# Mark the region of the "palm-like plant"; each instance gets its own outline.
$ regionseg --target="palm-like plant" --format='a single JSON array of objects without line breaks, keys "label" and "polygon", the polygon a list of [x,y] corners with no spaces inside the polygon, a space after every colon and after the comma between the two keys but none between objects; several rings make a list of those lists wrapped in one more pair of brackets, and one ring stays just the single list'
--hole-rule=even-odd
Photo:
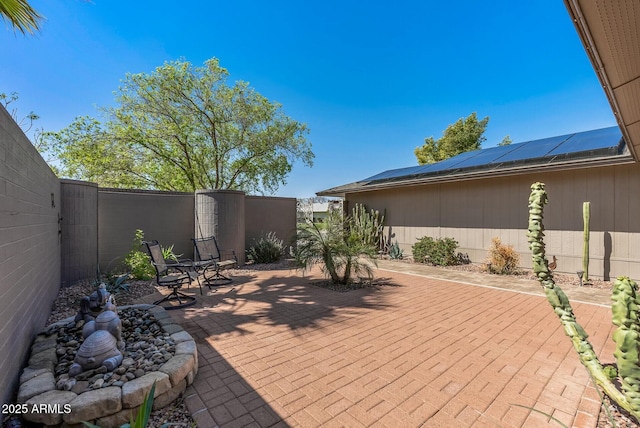
[{"label": "palm-like plant", "polygon": [[374,278],[372,266],[364,259],[371,259],[375,254],[377,248],[363,242],[356,236],[346,232],[344,224],[350,222],[349,217],[344,220],[338,211],[331,211],[323,223],[308,222],[298,227],[298,243],[295,258],[298,267],[308,268],[317,263],[321,264],[323,270],[334,284],[347,285],[356,277],[365,276],[370,279]]},{"label": "palm-like plant", "polygon": [[40,31],[40,21],[44,18],[36,10],[32,8],[26,0],[0,0],[0,16],[4,20],[8,22],[10,26],[24,34],[28,33],[32,34],[36,31]]}]

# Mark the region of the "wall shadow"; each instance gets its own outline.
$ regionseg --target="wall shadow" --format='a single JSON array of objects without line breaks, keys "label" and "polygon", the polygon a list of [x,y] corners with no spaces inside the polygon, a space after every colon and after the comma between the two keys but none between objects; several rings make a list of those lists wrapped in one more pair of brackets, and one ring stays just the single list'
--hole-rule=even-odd
[{"label": "wall shadow", "polygon": [[604,240],[603,274],[604,281],[610,281],[611,260],[610,262],[612,251],[612,237],[610,232],[605,231],[603,236]]}]

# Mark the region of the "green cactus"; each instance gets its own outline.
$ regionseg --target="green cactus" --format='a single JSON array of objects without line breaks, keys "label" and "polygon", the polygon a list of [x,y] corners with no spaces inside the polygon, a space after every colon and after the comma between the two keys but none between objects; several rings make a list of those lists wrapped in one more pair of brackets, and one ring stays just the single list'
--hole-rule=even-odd
[{"label": "green cactus", "polygon": [[639,348],[640,322],[638,318],[638,307],[640,303],[640,296],[636,294],[637,284],[627,277],[618,277],[613,287],[612,294],[613,305],[612,303],[613,323],[618,327],[612,336],[616,344],[616,350],[613,354],[616,358],[619,375],[621,379],[622,388],[633,409],[640,410],[640,361]]},{"label": "green cactus", "polygon": [[619,391],[609,377],[596,355],[585,331],[576,319],[566,294],[555,284],[552,272],[549,268],[545,253],[543,216],[544,206],[549,201],[543,183],[532,183],[529,201],[529,221],[527,237],[532,254],[534,273],[542,285],[548,301],[559,318],[566,334],[569,336],[582,364],[586,367],[593,379],[612,400],[640,420],[640,369],[638,365],[638,336],[640,332],[637,315],[637,311],[639,302],[635,294],[635,283],[627,279],[617,281],[614,287],[614,304],[612,308],[614,323],[620,327],[615,333],[613,338],[617,345],[616,358],[621,377],[628,376],[625,380],[628,386],[623,386],[623,391]]},{"label": "green cactus", "polygon": [[352,211],[350,226],[350,230],[355,239],[366,245],[371,245],[379,250],[383,248],[384,234],[383,236],[385,212],[381,216],[379,211],[371,209],[369,213],[363,204],[356,204]]},{"label": "green cactus", "polygon": [[590,216],[590,202],[583,202],[583,221],[584,225],[583,236],[584,241],[583,246],[583,274],[582,278],[585,283],[589,281],[589,242],[590,232],[589,228]]}]

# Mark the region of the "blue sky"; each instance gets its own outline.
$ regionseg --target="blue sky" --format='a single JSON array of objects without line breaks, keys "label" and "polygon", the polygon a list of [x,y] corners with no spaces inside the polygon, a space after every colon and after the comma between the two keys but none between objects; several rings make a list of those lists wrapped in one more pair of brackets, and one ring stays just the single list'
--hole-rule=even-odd
[{"label": "blue sky", "polygon": [[126,73],[151,72],[166,61],[185,59],[197,65],[214,56],[229,70],[231,81],[243,80],[269,99],[281,103],[287,115],[308,125],[315,158],[313,169],[298,163],[277,196],[308,197],[321,190],[362,179],[388,169],[416,165],[413,150],[431,136],[438,139],[448,125],[473,112],[490,119],[483,148],[497,145],[507,134],[516,142],[616,125],[610,107],[561,0],[534,0],[527,2],[462,0],[455,2],[426,1],[360,2],[349,0],[314,2],[286,1],[196,1],[34,0],[30,3],[47,18],[39,34],[26,37],[0,27],[0,92],[19,92],[20,100],[12,105],[25,114],[32,110],[42,117],[36,125],[52,131],[66,127],[77,115],[99,116],[97,106],[110,106],[119,83]]}]

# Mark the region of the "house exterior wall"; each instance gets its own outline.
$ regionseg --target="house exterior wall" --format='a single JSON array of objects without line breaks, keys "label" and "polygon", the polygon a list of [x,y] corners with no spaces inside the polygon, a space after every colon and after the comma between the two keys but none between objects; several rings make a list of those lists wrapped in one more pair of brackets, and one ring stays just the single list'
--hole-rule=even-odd
[{"label": "house exterior wall", "polygon": [[60,216],[60,182],[19,127],[4,108],[0,105],[0,303],[0,387],[0,401],[7,404],[13,397],[22,366],[26,359],[32,339],[45,324],[60,286],[61,251],[58,220]]},{"label": "house exterior wall", "polygon": [[245,197],[245,244],[246,248],[250,248],[254,243],[254,239],[259,239],[261,235],[270,232],[274,232],[278,238],[283,240],[285,245],[289,246],[294,245],[296,233],[296,198],[252,196]]},{"label": "house exterior wall", "polygon": [[[194,228],[194,193],[139,191],[132,190],[122,191],[101,188],[98,192],[98,248],[100,269],[105,272],[111,270],[120,263],[131,249],[136,229],[143,230],[145,239],[152,240],[157,240],[164,246],[174,245],[174,253],[181,254],[186,258],[193,258],[193,245],[192,241]],[[143,247],[139,249],[146,251]]]},{"label": "house exterior wall", "polygon": [[407,255],[418,238],[425,236],[454,238],[459,242],[459,252],[468,254],[472,262],[485,262],[492,237],[499,237],[503,243],[512,245],[519,254],[521,267],[531,267],[531,259],[526,236],[528,217],[528,200],[531,184],[537,181],[545,182],[549,199],[544,218],[547,257],[554,255],[558,258],[558,272],[574,273],[582,268],[583,228],[582,206],[585,200],[591,203],[589,276],[611,278],[624,274],[640,280],[640,166],[636,164],[625,165],[542,173],[535,173],[496,178],[491,178],[346,194],[346,200],[350,211],[355,203],[364,203],[367,207],[382,211],[386,209],[386,234],[393,243],[396,239]]}]

